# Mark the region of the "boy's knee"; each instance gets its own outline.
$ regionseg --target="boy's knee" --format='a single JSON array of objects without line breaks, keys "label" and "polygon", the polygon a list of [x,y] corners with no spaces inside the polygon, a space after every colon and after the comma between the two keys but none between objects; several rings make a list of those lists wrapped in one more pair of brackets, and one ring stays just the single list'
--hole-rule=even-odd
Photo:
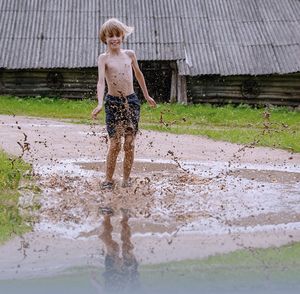
[{"label": "boy's knee", "polygon": [[114,148],[116,152],[120,152],[121,148],[121,143],[120,143],[118,144],[114,147]]},{"label": "boy's knee", "polygon": [[125,152],[129,152],[134,150],[134,142],[132,141],[126,141],[128,142],[124,142],[123,148]]},{"label": "boy's knee", "polygon": [[111,142],[110,148],[112,151],[119,152],[121,149],[121,142],[119,141],[114,141],[116,142]]}]

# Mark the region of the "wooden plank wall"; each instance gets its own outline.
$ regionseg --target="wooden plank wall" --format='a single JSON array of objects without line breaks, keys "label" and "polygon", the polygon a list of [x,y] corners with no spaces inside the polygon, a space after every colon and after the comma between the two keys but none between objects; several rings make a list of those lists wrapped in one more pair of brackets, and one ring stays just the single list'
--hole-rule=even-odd
[{"label": "wooden plank wall", "polygon": [[[187,94],[189,103],[214,103],[218,104],[233,103],[260,104],[270,104],[300,106],[300,73],[286,75],[252,76],[207,76],[187,77]],[[56,97],[82,99],[87,98],[96,98],[97,68],[84,68],[82,69],[20,70],[12,70],[0,69],[0,94],[16,95],[21,97],[28,96]],[[140,64],[146,80],[149,92],[157,101],[164,102],[169,101],[171,84],[171,75],[172,69],[167,63],[159,65],[152,63],[144,62]],[[251,93],[245,96],[242,93],[242,86],[244,82],[249,80],[257,83],[259,93],[257,97],[251,97]],[[63,78],[61,87],[51,87],[47,81],[48,72],[61,74]],[[142,94],[135,80],[135,89],[142,100]]]},{"label": "wooden plank wall", "polygon": [[[20,97],[29,96],[55,97],[72,98],[81,99],[95,96],[97,77],[97,69],[56,69],[54,70],[1,70],[0,77],[1,82],[0,85],[0,94],[6,94],[20,96]],[[50,86],[47,80],[48,73],[59,73],[63,77],[60,86],[58,82],[58,88],[54,85]]]},{"label": "wooden plank wall", "polygon": [[[262,104],[286,105],[293,106],[300,106],[300,73],[294,73],[296,74],[278,75],[250,76],[206,76],[188,77],[187,84],[188,99],[189,103],[211,103],[220,104],[231,103]],[[254,89],[254,93],[246,93],[242,94],[245,81],[254,82],[259,88]]]},{"label": "wooden plank wall", "polygon": [[[0,69],[0,94],[13,95],[23,97],[35,96],[48,97],[55,97],[81,99],[88,98],[96,98],[96,88],[98,72],[96,68],[84,68],[80,69],[54,69],[16,70]],[[140,67],[144,74],[149,92],[157,101],[164,102],[169,101],[171,82],[171,71],[170,62],[164,62],[160,63],[143,61],[145,62],[140,62]],[[58,80],[56,85],[47,81],[48,74],[56,74]],[[143,95],[136,80],[134,80],[134,89],[143,101]]]}]

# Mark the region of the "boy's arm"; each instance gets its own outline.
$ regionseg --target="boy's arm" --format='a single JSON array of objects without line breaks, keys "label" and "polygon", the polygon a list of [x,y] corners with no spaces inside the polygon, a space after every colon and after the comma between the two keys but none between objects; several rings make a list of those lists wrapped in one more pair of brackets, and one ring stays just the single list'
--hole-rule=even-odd
[{"label": "boy's arm", "polygon": [[145,81],[143,74],[140,69],[134,51],[130,50],[128,50],[128,55],[131,57],[132,61],[132,65],[135,75],[136,78],[142,90],[144,96],[150,106],[155,107],[156,105],[156,104],[155,100],[151,97],[149,95]]},{"label": "boy's arm", "polygon": [[92,117],[95,119],[100,111],[102,110],[103,103],[103,99],[105,87],[105,63],[104,58],[105,58],[103,54],[101,54],[98,59],[98,75],[97,90],[98,106],[94,109],[92,113]]}]

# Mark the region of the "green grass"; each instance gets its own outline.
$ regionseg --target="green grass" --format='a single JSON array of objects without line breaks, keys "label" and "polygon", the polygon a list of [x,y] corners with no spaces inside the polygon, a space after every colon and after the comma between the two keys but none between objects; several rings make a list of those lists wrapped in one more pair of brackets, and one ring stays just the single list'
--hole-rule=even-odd
[{"label": "green grass", "polygon": [[300,112],[295,110],[290,110],[285,107],[274,107],[267,110],[270,114],[269,122],[264,116],[265,109],[262,108],[258,109],[243,105],[237,107],[230,105],[220,107],[208,105],[171,105],[165,104],[159,106],[157,109],[150,111],[149,107],[145,106],[142,113],[142,124],[144,128],[150,130],[165,131],[178,134],[203,135],[213,139],[245,144],[255,142],[260,146],[266,146],[291,150],[296,152],[300,152]]},{"label": "green grass", "polygon": [[25,172],[31,169],[30,165],[24,162],[23,160],[14,158],[9,158],[7,154],[0,150],[0,244],[7,240],[14,235],[19,235],[30,230],[30,226],[26,224],[24,216],[21,215],[19,210],[18,203],[20,194],[18,190],[19,185],[20,181],[24,176]]},{"label": "green grass", "polygon": [[44,117],[63,119],[72,119],[77,120],[86,119],[90,117],[91,110],[95,104],[95,102],[89,100],[77,101],[61,99],[45,98],[21,98],[5,96],[0,96],[0,114],[9,114]]},{"label": "green grass", "polygon": [[[143,103],[141,115],[141,128],[178,134],[182,134],[203,135],[213,139],[245,144],[255,142],[260,146],[266,146],[291,150],[300,153],[300,112],[295,110],[291,110],[286,107],[274,107],[267,109],[270,114],[269,122],[264,116],[265,109],[261,108],[257,109],[245,105],[235,106],[229,105],[220,107],[209,105],[190,105],[168,104],[159,104],[156,109],[152,109],[147,105]],[[91,123],[90,114],[92,110],[96,105],[95,101],[88,100],[78,101],[60,99],[40,98],[30,98],[22,99],[14,97],[0,96],[0,113],[54,118],[61,119],[70,119],[75,122],[84,123]],[[104,113],[102,113],[99,119],[101,123],[104,123]],[[268,130],[265,129],[267,124]]]}]

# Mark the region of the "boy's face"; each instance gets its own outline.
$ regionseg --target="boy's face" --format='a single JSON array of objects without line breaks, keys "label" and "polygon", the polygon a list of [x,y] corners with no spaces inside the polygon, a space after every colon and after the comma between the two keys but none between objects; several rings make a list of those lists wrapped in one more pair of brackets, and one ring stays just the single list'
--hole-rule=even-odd
[{"label": "boy's face", "polygon": [[111,33],[106,35],[106,42],[108,46],[112,49],[116,49],[120,47],[122,43],[123,39],[123,35],[122,34],[117,32],[118,33]]}]

